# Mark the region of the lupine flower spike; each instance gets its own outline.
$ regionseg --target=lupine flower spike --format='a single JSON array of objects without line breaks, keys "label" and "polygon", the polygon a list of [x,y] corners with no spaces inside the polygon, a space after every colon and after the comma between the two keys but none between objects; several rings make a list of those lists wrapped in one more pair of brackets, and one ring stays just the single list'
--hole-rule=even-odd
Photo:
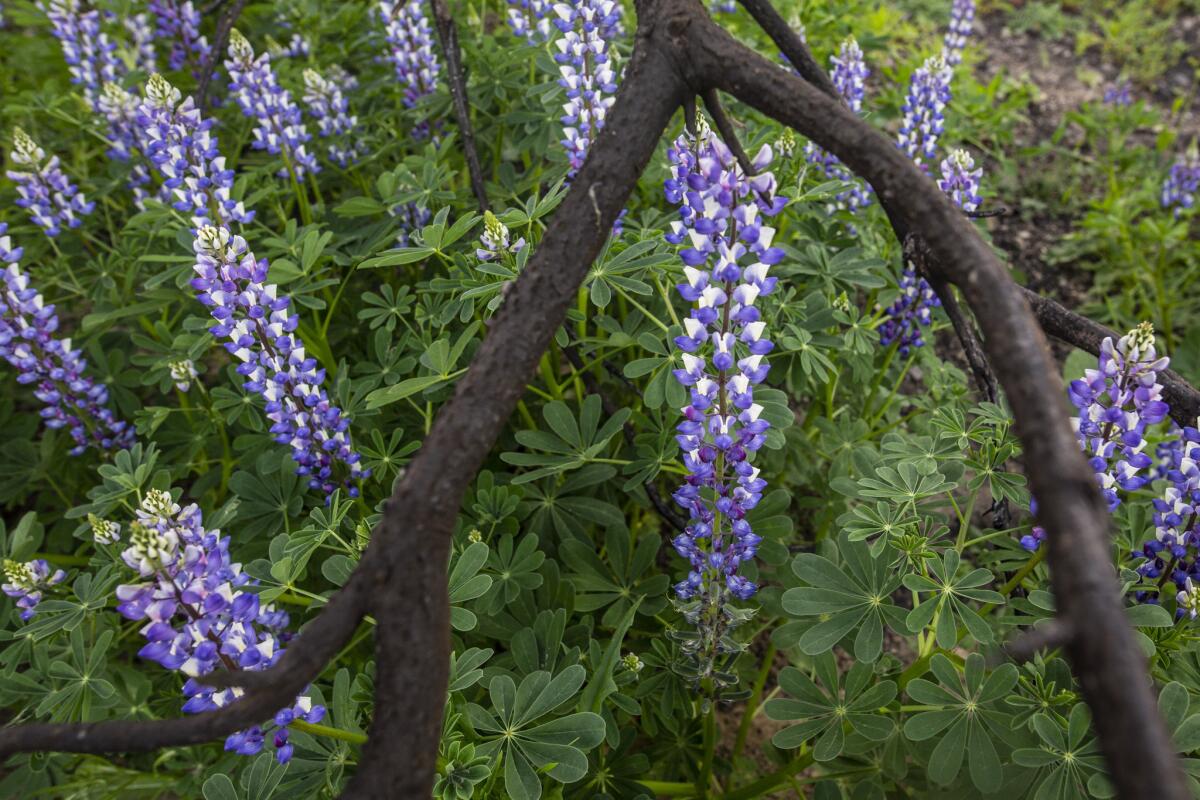
[{"label": "lupine flower spike", "polygon": [[752,560],[761,540],[744,517],[760,500],[766,484],[752,463],[753,455],[764,443],[769,424],[754,400],[754,387],[764,380],[769,368],[765,357],[773,348],[755,301],[774,290],[777,279],[768,275],[769,269],[783,258],[784,252],[771,244],[775,230],[763,220],[781,210],[786,201],[776,196],[774,176],[765,170],[773,156],[765,145],[753,160],[757,175],[745,176],[727,146],[703,125],[693,140],[687,133],[670,148],[673,176],[665,184],[668,200],[681,204],[682,221],[674,224],[668,241],[690,245],[681,250],[685,280],[677,289],[694,307],[675,343],[684,365],[673,374],[690,391],[690,401],[676,430],[688,477],[672,497],[690,515],[686,530],[672,541],[676,551],[690,563],[689,575],[674,588],[681,601],[698,601],[684,613],[702,631],[698,652],[712,654],[719,650],[720,631],[728,619],[728,599],[749,599],[757,587],[738,572],[741,564]]},{"label": "lupine flower spike", "polygon": [[61,568],[52,572],[47,560],[39,559],[23,563],[6,558],[2,564],[5,581],[0,587],[7,596],[17,599],[16,605],[21,610],[20,617],[22,621],[27,621],[34,616],[37,607],[43,597],[43,590],[62,582],[66,578],[66,574]]},{"label": "lupine flower spike", "polygon": [[[852,36],[842,42],[838,55],[831,57],[831,79],[840,96],[849,108],[857,114],[862,113],[865,90],[865,82],[870,73],[866,66],[862,50]],[[835,156],[809,141],[804,149],[807,162],[818,166],[828,179],[854,183],[853,189],[839,193],[829,210],[837,208],[855,211],[870,203],[870,189],[850,173]]]},{"label": "lupine flower spike", "polygon": [[[255,259],[244,239],[227,229],[231,221],[245,221],[249,215],[227,195],[233,174],[225,169],[209,120],[202,120],[190,97],[181,103],[179,93],[160,76],[153,76],[140,111],[148,122],[149,150],[185,206],[191,210],[196,227],[193,248],[196,255],[192,285],[216,322],[210,330],[240,363],[236,371],[245,377],[247,388],[263,396],[275,441],[289,446],[299,474],[309,477],[309,486],[332,494],[341,481],[351,496],[358,496],[356,481],[370,474],[359,465],[360,457],[350,446],[349,422],[323,389],[325,374],[295,334],[300,318],[290,311],[290,299],[275,284],[267,283],[268,263]],[[203,175],[214,175],[215,179],[196,180]]]},{"label": "lupine flower spike", "polygon": [[511,243],[509,229],[490,211],[484,211],[484,231],[480,238],[480,247],[476,249],[476,256],[482,261],[489,261],[502,259],[506,254],[514,254],[523,249],[526,243],[523,237]]},{"label": "lupine flower spike", "polygon": [[318,123],[318,131],[320,136],[331,140],[328,146],[328,157],[339,166],[345,168],[359,157],[358,144],[353,138],[358,119],[348,113],[348,103],[338,83],[324,78],[314,70],[306,69],[303,74],[305,89],[303,100],[310,114]]},{"label": "lupine flower spike", "polygon": [[[1101,344],[1097,368],[1086,370],[1083,378],[1071,381],[1067,395],[1080,414],[1071,420],[1110,511],[1115,510],[1122,502],[1117,490],[1131,492],[1140,489],[1153,479],[1153,473],[1143,472],[1155,462],[1144,452],[1146,428],[1164,420],[1170,410],[1161,397],[1162,387],[1157,378],[1169,363],[1169,358],[1157,356],[1153,328],[1150,323],[1142,323],[1115,343],[1108,337]],[[1038,526],[1020,542],[1028,551],[1036,550],[1045,538],[1045,531]],[[1031,509],[1036,515],[1036,501]],[[1177,451],[1182,458],[1185,450]]]},{"label": "lupine flower spike", "polygon": [[[118,611],[128,619],[147,622],[141,631],[147,642],[137,655],[185,675],[183,712],[200,713],[229,706],[244,693],[240,688],[214,689],[195,680],[216,670],[265,670],[278,661],[288,640],[288,615],[260,602],[257,594],[248,590],[252,580],[229,555],[229,537],[203,527],[201,510],[194,504],[181,508],[167,491],[150,490],[143,499],[130,526],[129,547],[121,553],[124,562],[143,580],[117,587]],[[324,708],[301,695],[293,705],[278,712],[273,721],[277,761],[287,763],[293,754],[286,727],[296,720],[317,723],[324,717]],[[269,730],[256,726],[229,736],[224,747],[247,756],[259,753]]]},{"label": "lupine flower spike", "polygon": [[1129,80],[1121,80],[1116,83],[1106,87],[1103,97],[1104,104],[1120,107],[1126,107],[1132,105],[1133,101],[1131,90],[1132,88]]},{"label": "lupine flower spike", "polygon": [[970,154],[965,149],[955,149],[941,163],[941,178],[938,182],[939,188],[952,199],[955,204],[967,212],[977,211],[981,200],[979,192],[982,169],[977,169]]},{"label": "lupine flower spike", "polygon": [[1200,191],[1200,153],[1197,149],[1197,142],[1193,141],[1185,154],[1174,163],[1162,188],[1161,201],[1163,208],[1174,208],[1175,217],[1180,216],[1184,211],[1192,209],[1196,203],[1196,196]]},{"label": "lupine flower spike", "polygon": [[168,198],[173,196],[175,209],[190,215],[192,224],[197,227],[214,223],[228,225],[233,222],[250,223],[255,215],[230,195],[234,180],[234,172],[225,168],[225,162],[218,149],[216,137],[211,134],[213,120],[203,120],[191,97],[181,100],[181,93],[157,73],[147,83],[144,97],[136,110],[141,136],[139,144],[147,158],[162,175]]},{"label": "lupine flower spike", "polygon": [[555,24],[564,35],[554,43],[558,51],[554,56],[560,71],[559,85],[565,90],[567,99],[563,106],[564,137],[561,143],[566,148],[569,166],[568,176],[573,176],[582,166],[592,143],[602,127],[608,110],[614,101],[613,94],[616,90],[616,74],[612,65],[607,38],[619,23],[619,12],[615,0],[581,0],[573,3],[554,4]]},{"label": "lupine flower spike", "polygon": [[20,168],[7,171],[7,176],[16,183],[19,197],[15,204],[26,209],[35,223],[44,229],[47,236],[56,237],[64,227],[75,228],[82,224],[82,218],[95,208],[62,171],[57,155],[47,158],[45,151],[18,127],[13,134],[14,148],[10,154],[11,163]]},{"label": "lupine flower spike", "polygon": [[944,121],[944,110],[951,97],[950,85],[952,73],[942,56],[932,56],[913,73],[903,108],[903,118],[898,137],[898,145],[923,169],[928,170],[928,163],[936,158],[938,141],[943,131]]},{"label": "lupine flower spike", "polygon": [[190,64],[193,72],[208,61],[211,50],[206,38],[199,32],[201,17],[191,0],[149,0],[148,7],[156,19],[158,37],[171,45],[168,65],[171,70],[180,70]]},{"label": "lupine flower spike", "polygon": [[85,11],[79,0],[48,0],[37,4],[50,20],[54,35],[59,41],[71,75],[71,82],[81,87],[85,98],[93,110],[97,110],[100,93],[105,82],[116,82],[122,72],[120,63],[116,55],[116,46],[100,28],[100,11],[93,9]]},{"label": "lupine flower spike", "polygon": [[299,182],[309,173],[319,172],[320,168],[314,156],[308,152],[305,145],[312,138],[302,120],[300,110],[287,90],[281,87],[271,66],[269,53],[263,52],[256,57],[250,42],[235,28],[230,34],[229,57],[225,62],[230,78],[230,89],[244,115],[258,121],[254,131],[253,149],[265,150],[272,155],[283,155],[286,166],[277,174],[281,177],[293,176]]},{"label": "lupine flower spike", "polygon": [[[415,107],[422,98],[433,93],[436,89],[440,68],[433,46],[432,30],[420,0],[382,0],[378,5],[379,17],[384,26],[388,48],[387,57],[393,64],[397,78],[404,91],[404,105],[409,108]],[[423,138],[429,135],[429,124],[423,121],[413,132],[414,137]]]},{"label": "lupine flower spike", "polygon": [[549,17],[553,4],[550,0],[508,0],[507,20],[514,35],[525,39],[529,45],[539,45],[549,40],[552,34],[553,26]]},{"label": "lupine flower spike", "polygon": [[951,16],[947,32],[944,38],[942,57],[949,66],[954,67],[961,63],[963,51],[967,41],[973,30],[976,8],[975,0],[954,0],[951,10]]},{"label": "lupine flower spike", "polygon": [[1155,537],[1143,543],[1141,550],[1132,554],[1135,559],[1141,559],[1136,571],[1158,591],[1138,590],[1137,599],[1144,602],[1161,602],[1164,597],[1165,584],[1171,581],[1179,592],[1177,596],[1177,614],[1195,618],[1200,607],[1197,603],[1200,581],[1200,473],[1200,431],[1195,427],[1189,426],[1175,431],[1168,454],[1169,462],[1162,474],[1167,484],[1161,496],[1154,500]]},{"label": "lupine flower spike", "polygon": [[95,382],[85,374],[86,364],[78,349],[72,349],[70,339],[59,339],[55,334],[60,324],[54,305],[46,305],[41,294],[31,286],[29,275],[20,269],[21,249],[13,247],[5,225],[0,222],[0,262],[6,265],[0,273],[0,356],[17,370],[17,383],[34,385],[34,396],[45,405],[40,413],[48,429],[66,428],[74,443],[69,454],[78,455],[90,445],[104,451],[127,448],[133,444],[134,430],[126,422],[119,420],[107,406],[108,392],[104,384]]}]

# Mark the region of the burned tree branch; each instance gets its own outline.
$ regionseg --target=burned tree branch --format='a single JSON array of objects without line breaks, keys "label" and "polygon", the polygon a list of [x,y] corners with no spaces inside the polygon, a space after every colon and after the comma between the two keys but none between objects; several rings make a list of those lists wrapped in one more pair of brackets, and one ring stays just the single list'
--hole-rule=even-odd
[{"label": "burned tree branch", "polygon": [[722,105],[718,93],[710,88],[703,93],[704,104],[713,120],[722,139],[732,152],[743,172],[747,175],[754,175],[757,171],[741,144],[733,125]]},{"label": "burned tree branch", "polygon": [[230,34],[245,5],[248,0],[234,0],[221,15],[216,26],[215,34],[208,60],[202,65],[198,80],[195,98],[197,107],[203,112],[207,111],[208,99],[208,93],[219,63],[227,47]]},{"label": "burned tree branch", "polygon": [[431,0],[439,41],[446,64],[447,80],[472,187],[481,214],[490,209],[469,109],[466,81],[457,27],[447,5],[447,0]]},{"label": "burned tree branch", "polygon": [[[1025,449],[1031,486],[1039,501],[1039,518],[1048,531],[1049,558],[1059,614],[1073,631],[1066,651],[1088,702],[1114,785],[1123,797],[1187,798],[1189,794],[1169,735],[1158,711],[1151,681],[1121,603],[1112,573],[1079,566],[1106,563],[1110,553],[1107,511],[1069,425],[1063,387],[1046,342],[1019,288],[964,216],[894,144],[835,99],[749,50],[707,19],[694,19],[687,27],[686,59],[697,80],[734,96],[763,113],[789,125],[833,154],[872,186],[898,232],[914,231],[926,242],[939,271],[962,290],[983,331],[986,351],[1014,411],[1016,431]],[[1144,779],[1149,768],[1162,782],[1150,789]]]},{"label": "burned tree branch", "polygon": [[[1023,287],[1022,294],[1046,334],[1093,354],[1099,354],[1101,345],[1105,338],[1119,339],[1122,334],[1070,310],[1055,301]],[[1196,426],[1200,411],[1200,392],[1177,373],[1168,369],[1159,374],[1159,381],[1163,388],[1163,398],[1169,405],[1172,418],[1181,426]]]},{"label": "burned tree branch", "polygon": [[367,610],[371,597],[382,590],[374,571],[364,564],[331,599],[284,653],[278,663],[267,671],[241,674],[253,677],[245,695],[238,702],[219,710],[175,719],[146,721],[110,721],[81,724],[30,724],[0,729],[0,762],[17,752],[48,751],[92,753],[149,751],[163,747],[205,743],[270,719],[279,709],[289,705],[322,670],[349,638]]}]

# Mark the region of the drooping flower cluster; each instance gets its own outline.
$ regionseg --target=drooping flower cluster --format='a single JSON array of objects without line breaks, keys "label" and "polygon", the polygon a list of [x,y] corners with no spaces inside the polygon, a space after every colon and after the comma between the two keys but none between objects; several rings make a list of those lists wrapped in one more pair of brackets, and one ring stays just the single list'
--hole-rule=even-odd
[{"label": "drooping flower cluster", "polygon": [[1196,197],[1200,190],[1200,154],[1194,141],[1186,153],[1174,163],[1162,188],[1161,201],[1163,208],[1174,208],[1174,213],[1178,217],[1186,210],[1192,209],[1196,203]]},{"label": "drooping flower cluster", "polygon": [[565,89],[567,99],[563,106],[564,137],[561,142],[566,149],[569,165],[568,175],[572,176],[581,168],[613,102],[617,76],[611,60],[608,41],[620,20],[618,6],[615,0],[580,0],[572,3],[554,4],[555,24],[563,35],[554,42],[558,52],[553,55],[560,69],[559,85]]},{"label": "drooping flower cluster", "polygon": [[1083,378],[1071,382],[1068,391],[1069,400],[1080,412],[1072,421],[1111,511],[1121,503],[1116,490],[1135,491],[1148,483],[1152,476],[1142,472],[1154,462],[1144,451],[1146,428],[1164,420],[1169,409],[1161,399],[1161,386],[1158,381],[1159,374],[1166,369],[1169,359],[1157,356],[1152,325],[1144,322],[1114,343],[1107,337],[1101,345],[1097,368],[1086,370]]},{"label": "drooping flower cluster", "polygon": [[17,383],[34,385],[34,395],[45,405],[40,413],[48,429],[66,428],[75,444],[69,452],[77,456],[90,445],[104,451],[127,448],[133,443],[134,429],[118,419],[108,407],[108,390],[104,384],[95,382],[85,374],[86,364],[78,349],[72,349],[70,339],[56,338],[59,321],[54,305],[45,305],[43,297],[31,284],[29,275],[20,269],[21,248],[13,248],[5,226],[0,222],[0,261],[6,265],[0,275],[0,356],[17,370]]},{"label": "drooping flower cluster", "polygon": [[[421,99],[435,91],[440,70],[439,62],[434,50],[431,26],[423,8],[423,4],[417,0],[381,0],[378,6],[379,17],[384,26],[388,48],[387,57],[393,64],[397,78],[404,91],[404,103],[407,108],[415,107]],[[419,138],[428,136],[428,123],[423,123],[412,133]]]},{"label": "drooping flower cluster", "polygon": [[59,40],[73,83],[81,87],[85,98],[95,111],[104,83],[117,80],[121,72],[120,63],[116,55],[116,45],[100,27],[101,18],[99,10],[91,9],[85,11],[80,0],[46,0],[37,4],[51,23],[54,36]]},{"label": "drooping flower cluster", "polygon": [[[862,114],[866,78],[870,75],[861,49],[854,37],[849,37],[842,42],[838,54],[830,57],[831,65],[830,78],[846,105],[857,114]],[[818,166],[828,179],[854,183],[854,188],[837,194],[833,208],[848,209],[853,212],[869,203],[871,198],[870,189],[852,175],[835,156],[812,142],[807,142],[805,149],[805,156],[808,163]]]},{"label": "drooping flower cluster", "polygon": [[179,70],[189,63],[194,72],[210,58],[211,48],[206,39],[200,32],[201,16],[191,0],[149,0],[148,7],[155,17],[157,26],[156,31],[159,39],[170,42],[171,46],[168,62],[170,70]]},{"label": "drooping flower cluster", "polygon": [[476,257],[482,261],[489,261],[501,259],[507,254],[515,254],[524,248],[526,243],[524,237],[519,238],[516,242],[510,242],[510,233],[508,227],[501,222],[491,211],[484,211],[484,231],[480,237],[480,247],[476,249]]},{"label": "drooping flower cluster", "polygon": [[[278,661],[288,638],[288,615],[260,602],[257,594],[249,590],[250,578],[229,555],[229,538],[203,527],[200,509],[194,504],[181,508],[167,491],[151,490],[145,496],[130,527],[129,547],[122,552],[122,560],[144,580],[117,587],[118,611],[128,619],[147,622],[141,631],[147,642],[138,656],[185,674],[183,712],[200,713],[229,706],[243,694],[242,688],[213,689],[195,680],[217,670],[265,670]],[[276,757],[282,764],[290,760],[293,748],[288,742],[287,726],[297,719],[318,723],[325,711],[303,695],[274,717]],[[225,748],[248,756],[259,753],[266,733],[260,725],[228,736]]]},{"label": "drooping flower cluster", "polygon": [[75,228],[82,224],[82,218],[94,210],[94,203],[89,202],[62,170],[57,156],[46,157],[46,152],[18,127],[13,134],[14,148],[10,155],[11,162],[20,169],[7,170],[6,175],[16,183],[19,199],[15,202],[18,206],[26,209],[34,223],[43,228],[48,237],[56,237],[64,227]]},{"label": "drooping flower cluster", "polygon": [[913,73],[905,101],[902,107],[903,117],[898,136],[898,143],[902,150],[923,169],[928,170],[928,163],[936,159],[938,141],[944,128],[944,110],[951,97],[950,86],[952,71],[941,55],[930,57]]},{"label": "drooping flower cluster", "polygon": [[952,5],[950,21],[944,39],[942,57],[949,66],[954,67],[962,62],[962,54],[968,38],[972,33],[976,10],[975,0],[954,0]]},{"label": "drooping flower cluster", "polygon": [[252,46],[240,32],[235,29],[230,33],[229,58],[224,62],[230,77],[230,89],[245,116],[257,120],[252,147],[276,155],[284,155],[285,167],[277,173],[281,178],[290,176],[299,182],[309,173],[320,172],[320,167],[314,155],[307,151],[306,144],[311,138],[302,119],[300,110],[288,91],[280,86],[270,62],[270,55],[264,51],[256,57]]},{"label": "drooping flower cluster", "polygon": [[1141,550],[1132,554],[1135,559],[1142,559],[1136,570],[1147,581],[1157,581],[1159,592],[1140,591],[1138,600],[1159,602],[1166,582],[1173,582],[1179,592],[1179,610],[1181,614],[1186,610],[1192,617],[1196,617],[1195,588],[1189,585],[1190,580],[1200,584],[1200,518],[1200,431],[1190,426],[1179,430],[1171,440],[1176,445],[1169,450],[1170,462],[1164,474],[1167,484],[1162,496],[1153,500],[1154,510],[1155,537],[1144,543]]},{"label": "drooping flower cluster", "polygon": [[507,20],[514,35],[525,39],[531,45],[539,45],[549,40],[552,34],[552,23],[549,17],[553,4],[551,0],[508,0]]},{"label": "drooping flower cluster", "polygon": [[745,176],[728,147],[705,127],[693,138],[686,134],[670,149],[673,177],[665,184],[668,199],[681,205],[682,221],[675,223],[669,241],[691,245],[680,251],[686,281],[677,287],[682,297],[695,305],[675,343],[684,365],[673,374],[691,392],[677,434],[688,476],[673,498],[690,515],[686,530],[672,541],[677,551],[690,562],[689,575],[674,588],[681,599],[698,598],[715,613],[729,595],[745,600],[756,592],[755,585],[738,573],[740,564],[754,558],[760,540],[744,517],[760,500],[765,484],[750,459],[764,442],[768,424],[754,398],[754,387],[765,379],[769,368],[764,356],[773,349],[755,301],[774,290],[777,279],[768,275],[770,266],[783,259],[783,250],[772,246],[774,231],[763,219],[781,211],[786,200],[776,197],[773,173],[764,171],[773,155],[765,145],[753,160],[758,175]]},{"label": "drooping flower cluster", "polygon": [[197,227],[216,222],[226,225],[236,222],[249,223],[255,214],[230,195],[234,180],[234,172],[225,168],[225,161],[218,150],[217,139],[210,131],[215,121],[203,119],[191,96],[181,101],[181,93],[157,73],[147,83],[144,97],[136,110],[140,136],[139,147],[162,176],[166,199],[174,197],[174,208],[190,215],[192,224]]},{"label": "drooping flower cluster", "polygon": [[16,599],[16,605],[21,610],[20,617],[21,621],[27,621],[35,615],[37,606],[42,601],[44,589],[62,582],[66,577],[66,573],[61,568],[52,572],[47,560],[38,559],[23,563],[6,558],[2,563],[5,581],[0,588],[8,596]]},{"label": "drooping flower cluster", "polygon": [[941,162],[941,171],[942,177],[937,183],[942,192],[949,196],[957,206],[968,212],[977,211],[982,198],[978,195],[983,168],[975,168],[974,160],[965,149],[958,148],[951,151],[948,157]]},{"label": "drooping flower cluster", "polygon": [[358,143],[352,139],[358,118],[348,113],[348,103],[340,85],[334,81],[325,79],[313,69],[306,69],[303,74],[305,89],[303,100],[311,116],[317,120],[319,136],[333,140],[328,144],[328,155],[333,162],[344,168],[359,157]]},{"label": "drooping flower cluster", "polygon": [[330,494],[339,487],[334,465],[342,465],[342,481],[352,497],[359,493],[353,482],[370,474],[360,466],[360,455],[353,450],[348,432],[349,422],[339,407],[331,403],[323,385],[325,373],[294,333],[300,322],[297,314],[289,313],[290,299],[267,281],[268,263],[255,259],[245,240],[223,227],[205,226],[198,230],[194,241],[196,278],[190,282],[216,322],[210,329],[239,363],[236,371],[246,379],[246,388],[263,396],[275,441],[289,446],[299,474],[308,476],[310,487]]}]

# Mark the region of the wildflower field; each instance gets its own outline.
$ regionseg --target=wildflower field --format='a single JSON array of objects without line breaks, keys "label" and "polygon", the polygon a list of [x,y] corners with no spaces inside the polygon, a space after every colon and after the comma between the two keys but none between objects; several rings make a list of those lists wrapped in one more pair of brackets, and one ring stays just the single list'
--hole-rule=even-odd
[{"label": "wildflower field", "polygon": [[0,0],[0,798],[303,798],[575,799],[1190,798],[1200,786],[1200,0],[348,0]]}]

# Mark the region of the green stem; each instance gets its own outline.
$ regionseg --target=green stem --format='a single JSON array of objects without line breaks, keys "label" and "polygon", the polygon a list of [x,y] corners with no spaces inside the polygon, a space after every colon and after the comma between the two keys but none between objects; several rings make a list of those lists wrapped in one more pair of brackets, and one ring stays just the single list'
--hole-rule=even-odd
[{"label": "green stem", "polygon": [[707,791],[711,781],[716,742],[716,720],[715,716],[716,710],[715,704],[709,702],[708,709],[703,720],[704,743],[703,747],[704,753],[699,776],[695,785],[696,792],[702,797],[708,797]]},{"label": "green stem", "polygon": [[761,697],[776,651],[775,643],[769,641],[767,649],[763,657],[762,664],[752,687],[752,694],[745,707],[738,731],[730,760],[735,761],[743,749],[752,723],[761,704]]},{"label": "green stem", "polygon": [[657,796],[676,797],[696,797],[696,787],[689,783],[669,782],[639,779],[636,782]]},{"label": "green stem", "polygon": [[780,769],[752,783],[726,793],[722,796],[721,800],[750,800],[761,797],[767,792],[787,782],[797,773],[811,766],[814,760],[812,754],[808,752],[799,756]]},{"label": "green stem", "polygon": [[361,733],[343,730],[319,724],[311,723],[300,720],[295,720],[289,725],[296,730],[319,736],[336,739],[359,745],[365,744],[368,737]]}]

